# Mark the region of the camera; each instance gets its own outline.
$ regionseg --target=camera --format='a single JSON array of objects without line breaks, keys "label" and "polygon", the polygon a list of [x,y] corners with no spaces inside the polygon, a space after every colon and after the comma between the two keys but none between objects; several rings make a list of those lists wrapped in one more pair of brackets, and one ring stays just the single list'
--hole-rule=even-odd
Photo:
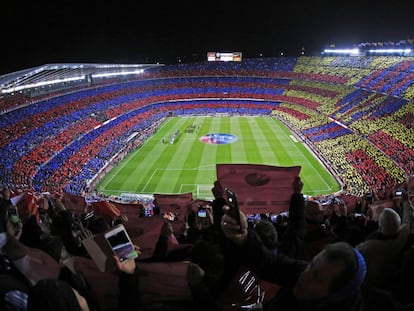
[{"label": "camera", "polygon": [[240,213],[237,196],[236,196],[235,192],[228,188],[225,189],[225,190],[227,198],[227,201],[230,208],[229,212],[232,217],[237,221],[239,225],[241,224],[240,217]]},{"label": "camera", "polygon": [[403,192],[402,190],[398,189],[397,189],[394,194],[396,196],[402,196]]},{"label": "camera", "polygon": [[202,205],[199,205],[198,208],[198,217],[203,218],[207,217],[206,207]]}]

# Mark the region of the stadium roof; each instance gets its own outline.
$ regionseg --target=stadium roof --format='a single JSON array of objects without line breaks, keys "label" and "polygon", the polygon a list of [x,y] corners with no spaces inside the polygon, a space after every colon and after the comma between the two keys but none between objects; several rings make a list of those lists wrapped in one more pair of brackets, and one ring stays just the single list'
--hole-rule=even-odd
[{"label": "stadium roof", "polygon": [[48,64],[11,73],[0,76],[0,92],[4,94],[16,92],[47,85],[60,84],[67,82],[87,82],[97,78],[113,77],[138,74],[147,69],[157,67],[163,65],[157,64],[102,64],[80,63],[67,63],[63,64]]}]

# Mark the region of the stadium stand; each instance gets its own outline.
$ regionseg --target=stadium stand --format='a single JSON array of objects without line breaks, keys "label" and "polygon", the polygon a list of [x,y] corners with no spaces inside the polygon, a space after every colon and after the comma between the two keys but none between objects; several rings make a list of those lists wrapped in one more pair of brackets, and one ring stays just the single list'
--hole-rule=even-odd
[{"label": "stadium stand", "polygon": [[[97,310],[108,310],[115,305],[117,288],[110,294],[100,280],[115,282],[115,270],[100,275],[77,239],[74,233],[86,229],[98,233],[130,217],[128,228],[134,240],[146,245],[147,273],[171,279],[167,266],[150,266],[154,259],[176,264],[177,271],[185,271],[179,262],[191,258],[186,251],[201,237],[216,243],[216,227],[212,224],[203,227],[193,210],[188,210],[187,224],[183,219],[172,228],[165,228],[163,219],[152,209],[152,226],[136,215],[144,216],[148,202],[138,196],[127,200],[136,211],[132,215],[121,202],[122,198],[96,193],[93,187],[112,167],[138,148],[156,131],[171,113],[178,116],[199,115],[266,115],[279,119],[300,137],[340,180],[342,188],[339,194],[310,198],[321,203],[322,225],[333,233],[337,240],[346,241],[355,246],[367,239],[378,238],[378,219],[384,207],[394,208],[409,228],[408,242],[399,260],[409,266],[414,233],[413,201],[414,139],[413,126],[414,112],[414,58],[394,56],[369,56],[328,57],[293,57],[246,59],[239,63],[200,63],[163,66],[153,65],[126,66],[81,64],[51,64],[0,77],[0,164],[2,191],[2,208],[10,207],[8,196],[25,199],[20,201],[21,220],[43,228],[52,239],[30,239],[26,230],[26,245],[15,249],[27,255],[60,264],[65,260],[79,256],[70,266],[71,277],[81,275],[86,279],[76,285],[87,292],[89,303]],[[398,296],[408,288],[402,271],[397,271],[384,290],[398,297],[398,303],[411,303],[410,299]],[[165,300],[187,304],[190,294],[184,281],[179,287],[179,294],[169,291]],[[84,201],[113,201],[95,210]],[[83,218],[90,211],[96,213],[96,223],[86,223]],[[59,221],[67,226],[69,231],[61,231],[50,225]],[[157,296],[145,291],[146,303],[152,304]],[[7,215],[2,215],[2,231],[6,231]],[[44,212],[50,207],[61,219]],[[43,253],[31,252],[27,247],[40,248]],[[250,275],[259,289],[261,279]],[[8,252],[18,260],[26,255]],[[71,250],[57,258],[62,249]],[[59,202],[68,197],[63,207]],[[192,204],[194,199],[189,198],[186,204]],[[138,222],[144,229],[137,229]],[[269,292],[278,291],[269,287]]]},{"label": "stadium stand", "polygon": [[[81,146],[72,143],[81,137],[88,145],[104,132],[110,133],[115,124],[150,109],[157,103],[177,100],[191,102],[192,99],[222,97],[229,99],[265,100],[273,103],[272,115],[281,118],[309,141],[316,148],[320,141],[332,141],[337,137],[355,135],[375,145],[376,133],[369,132],[373,125],[393,117],[393,122],[387,122],[387,127],[399,122],[396,115],[409,105],[409,101],[403,97],[397,98],[395,92],[381,89],[375,81],[395,84],[397,77],[409,83],[401,84],[401,94],[411,86],[407,77],[412,62],[411,58],[391,57],[302,57],[297,59],[293,58],[248,60],[240,64],[190,64],[148,68],[137,80],[137,75],[131,75],[121,81],[113,79],[89,82],[86,86],[76,86],[64,95],[60,86],[55,89],[55,95],[48,94],[35,97],[38,87],[33,87],[15,97],[8,95],[2,99],[3,110],[2,127],[3,134],[1,144],[4,150],[19,150],[2,161],[5,168],[4,182],[13,185],[30,185],[39,191],[57,184],[62,188],[49,190],[78,189],[85,188],[70,184],[69,179],[62,183],[61,177],[47,177],[64,164],[70,166],[69,155]],[[24,73],[29,86],[42,81],[51,83],[52,78],[62,74],[83,75],[87,80],[93,71],[103,70],[106,66],[79,66],[75,68],[49,65]],[[409,174],[410,163],[406,162],[404,149],[412,151],[412,142],[405,140],[394,157],[398,167],[404,166],[403,173],[392,172],[391,186],[401,183]],[[16,77],[3,84],[3,89],[25,87]],[[111,152],[102,157],[90,155],[91,160],[102,159],[94,166],[97,170],[115,153]],[[366,193],[372,186],[365,181],[373,178],[359,173],[361,179],[357,184],[367,184],[358,194]],[[226,112],[212,101],[204,108],[210,107],[218,112]],[[377,147],[381,152],[373,161],[379,163],[386,156],[377,143]],[[121,150],[120,143],[114,140],[112,150]],[[244,111],[239,108],[238,114],[244,114],[249,102],[245,102]],[[83,176],[90,167],[77,170]],[[352,180],[346,180],[347,184],[355,191]],[[192,111],[176,106],[176,110],[182,109],[188,115]],[[97,127],[107,120],[112,120],[111,124]],[[351,79],[359,78],[352,88]],[[22,104],[18,106],[16,98],[20,98]],[[141,120],[149,117],[148,110]],[[402,127],[395,134],[405,132]],[[76,157],[85,159],[85,153]],[[382,70],[388,74],[380,74],[377,70]],[[28,105],[26,98],[30,98],[32,103]],[[129,136],[134,130],[122,134]],[[157,115],[156,119],[161,120],[163,115]],[[79,182],[82,178],[71,176]],[[306,124],[294,124],[303,120]],[[50,185],[42,189],[43,183]],[[390,65],[385,67],[381,60]],[[131,112],[139,107],[143,109]],[[363,130],[364,136],[358,135]],[[53,70],[53,74],[45,74]],[[318,128],[322,135],[317,134]]]}]

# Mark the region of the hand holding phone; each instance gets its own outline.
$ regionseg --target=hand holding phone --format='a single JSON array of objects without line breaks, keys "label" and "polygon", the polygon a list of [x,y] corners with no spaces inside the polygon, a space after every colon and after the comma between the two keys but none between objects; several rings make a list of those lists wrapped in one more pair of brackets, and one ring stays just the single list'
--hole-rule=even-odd
[{"label": "hand holding phone", "polygon": [[225,190],[226,193],[228,206],[230,207],[229,214],[233,218],[236,220],[239,225],[241,224],[240,217],[240,212],[237,197],[236,195],[231,189],[227,188]]},{"label": "hand holding phone", "polygon": [[8,210],[9,217],[13,224],[16,226],[18,225],[20,219],[18,213],[17,207],[15,206],[10,206]]},{"label": "hand holding phone", "polygon": [[124,226],[121,224],[116,226],[112,229],[104,234],[104,236],[114,254],[118,257],[121,262],[128,259],[134,259],[138,257],[138,253],[129,236]]},{"label": "hand holding phone", "polygon": [[121,261],[118,256],[114,256],[115,263],[119,271],[123,272],[127,274],[133,274],[135,270],[136,266],[136,264],[135,260],[127,260]]}]

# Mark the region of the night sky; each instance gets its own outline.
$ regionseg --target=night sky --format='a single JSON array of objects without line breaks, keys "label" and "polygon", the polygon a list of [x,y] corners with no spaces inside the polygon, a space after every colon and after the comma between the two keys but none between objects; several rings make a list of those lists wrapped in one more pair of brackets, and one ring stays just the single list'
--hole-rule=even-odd
[{"label": "night sky", "polygon": [[2,34],[0,75],[19,70],[50,63],[68,62],[75,63],[177,63],[178,59],[184,62],[206,59],[206,51],[241,51],[244,58],[279,56],[282,52],[287,56],[298,56],[302,49],[309,55],[317,53],[332,44],[339,48],[362,42],[397,41],[414,37],[414,2],[410,1],[388,1],[387,5],[374,1],[306,1],[302,3],[298,1],[194,1],[189,2],[171,1],[125,1],[104,0],[94,1],[64,0],[51,2],[42,0],[26,2],[10,1],[2,4],[0,23]]}]

